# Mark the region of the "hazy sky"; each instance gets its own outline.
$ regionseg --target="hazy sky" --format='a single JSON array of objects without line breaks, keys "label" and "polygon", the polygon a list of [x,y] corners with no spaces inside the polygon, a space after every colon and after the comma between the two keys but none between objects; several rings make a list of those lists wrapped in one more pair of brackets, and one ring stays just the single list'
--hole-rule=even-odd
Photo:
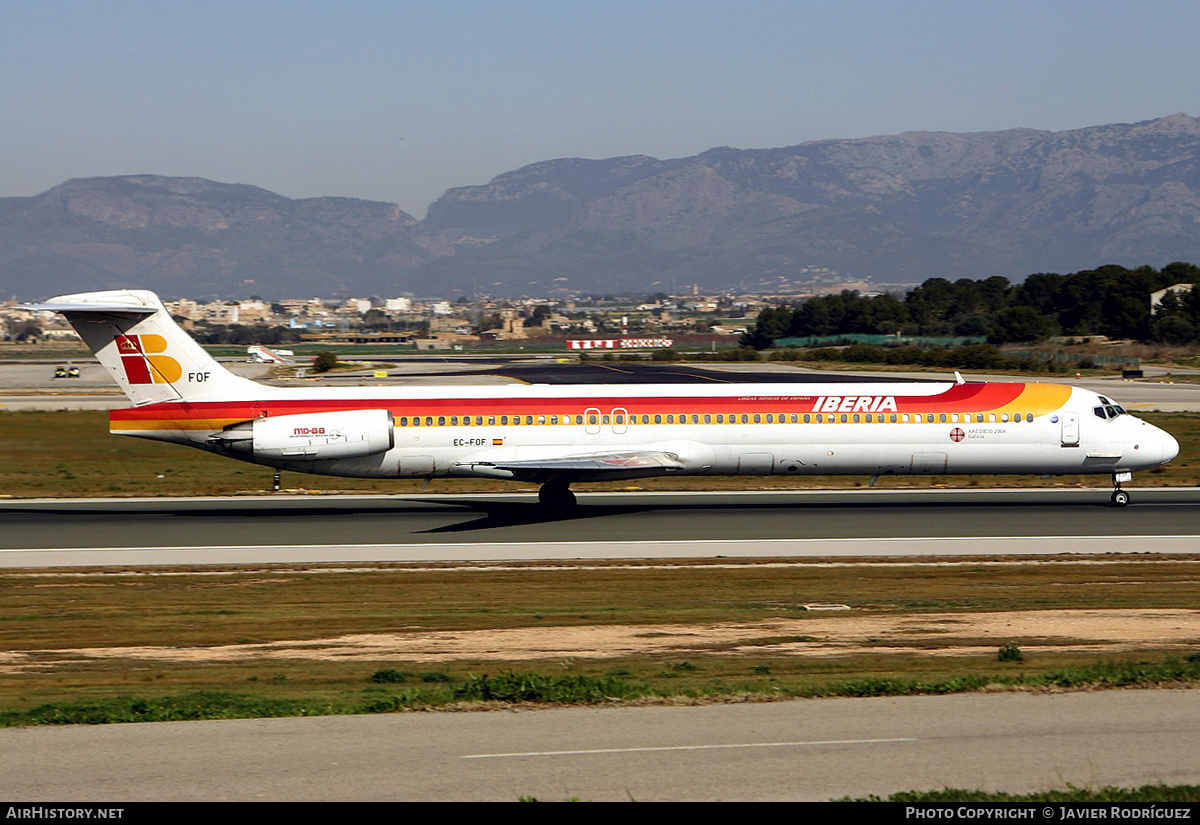
[{"label": "hazy sky", "polygon": [[263,0],[0,0],[0,196],[35,195],[72,177],[148,173],[254,184],[290,197],[337,195],[395,202],[418,217],[447,187],[479,184],[525,164],[552,158],[646,154],[665,159],[692,155],[716,146],[762,148],[915,130],[980,131],[1022,127],[1057,130],[1150,119],[1182,111],[1200,117],[1200,2],[1187,1],[861,0],[595,0],[585,3],[568,0],[339,0],[335,2]]}]

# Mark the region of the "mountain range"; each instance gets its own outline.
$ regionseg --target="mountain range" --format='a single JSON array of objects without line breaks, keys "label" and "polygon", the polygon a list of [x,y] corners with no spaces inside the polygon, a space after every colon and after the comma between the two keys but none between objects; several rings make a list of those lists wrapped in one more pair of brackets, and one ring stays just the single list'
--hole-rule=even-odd
[{"label": "mountain range", "polygon": [[145,287],[170,297],[418,295],[449,298],[480,292],[499,296],[676,291],[698,284],[704,290],[770,291],[823,270],[878,283],[915,283],[934,276],[953,278],[1001,275],[1016,281],[1033,272],[1069,272],[1112,263],[1131,266],[1200,259],[1200,119],[1180,114],[1139,123],[1103,125],[1059,132],[1022,129],[976,133],[917,132],[870,138],[816,141],[777,149],[715,148],[690,158],[661,160],[645,156],[548,160],[500,175],[487,184],[449,189],[419,222],[393,204],[347,198],[290,199],[250,185],[148,175],[72,179],[37,196],[0,198],[0,295],[27,298],[102,288]]}]

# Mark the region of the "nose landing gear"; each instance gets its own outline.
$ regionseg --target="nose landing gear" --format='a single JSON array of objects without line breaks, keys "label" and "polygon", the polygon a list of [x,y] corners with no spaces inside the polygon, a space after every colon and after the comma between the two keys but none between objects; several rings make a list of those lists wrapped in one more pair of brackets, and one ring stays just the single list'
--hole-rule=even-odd
[{"label": "nose landing gear", "polygon": [[1132,477],[1132,473],[1128,472],[1113,473],[1114,489],[1110,497],[1110,505],[1114,507],[1125,507],[1130,504],[1131,498],[1129,493],[1121,489],[1121,483],[1130,481]]}]

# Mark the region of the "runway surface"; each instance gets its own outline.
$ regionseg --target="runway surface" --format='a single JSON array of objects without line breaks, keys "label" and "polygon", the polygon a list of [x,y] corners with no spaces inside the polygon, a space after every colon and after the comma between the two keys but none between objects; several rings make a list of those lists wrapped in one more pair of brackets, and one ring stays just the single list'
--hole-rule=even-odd
[{"label": "runway surface", "polygon": [[686,707],[580,708],[484,713],[416,713],[367,716],[85,726],[0,730],[0,787],[9,803],[28,801],[516,801],[524,796],[546,801],[816,801],[901,791],[959,788],[1024,792],[1051,788],[1200,784],[1200,691],[1154,690],[1058,694],[971,694],[937,697],[802,700],[772,703]]},{"label": "runway surface", "polygon": [[546,514],[531,494],[386,497],[312,497],[290,496],[213,499],[138,499],[0,502],[0,567],[128,565],[621,558],[782,557],[1162,552],[1200,553],[1200,489],[1132,489],[1134,506],[1109,508],[1107,489],[1089,489],[957,490],[917,491],[883,490],[716,493],[581,493],[579,507],[566,514]]}]

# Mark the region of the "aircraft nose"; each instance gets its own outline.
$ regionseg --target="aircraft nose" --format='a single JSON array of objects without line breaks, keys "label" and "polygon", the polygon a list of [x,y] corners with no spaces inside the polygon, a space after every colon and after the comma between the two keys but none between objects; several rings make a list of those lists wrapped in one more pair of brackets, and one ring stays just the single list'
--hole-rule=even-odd
[{"label": "aircraft nose", "polygon": [[1175,458],[1179,452],[1179,443],[1173,436],[1165,431],[1160,430],[1161,435],[1162,455],[1161,463],[1166,464]]}]

